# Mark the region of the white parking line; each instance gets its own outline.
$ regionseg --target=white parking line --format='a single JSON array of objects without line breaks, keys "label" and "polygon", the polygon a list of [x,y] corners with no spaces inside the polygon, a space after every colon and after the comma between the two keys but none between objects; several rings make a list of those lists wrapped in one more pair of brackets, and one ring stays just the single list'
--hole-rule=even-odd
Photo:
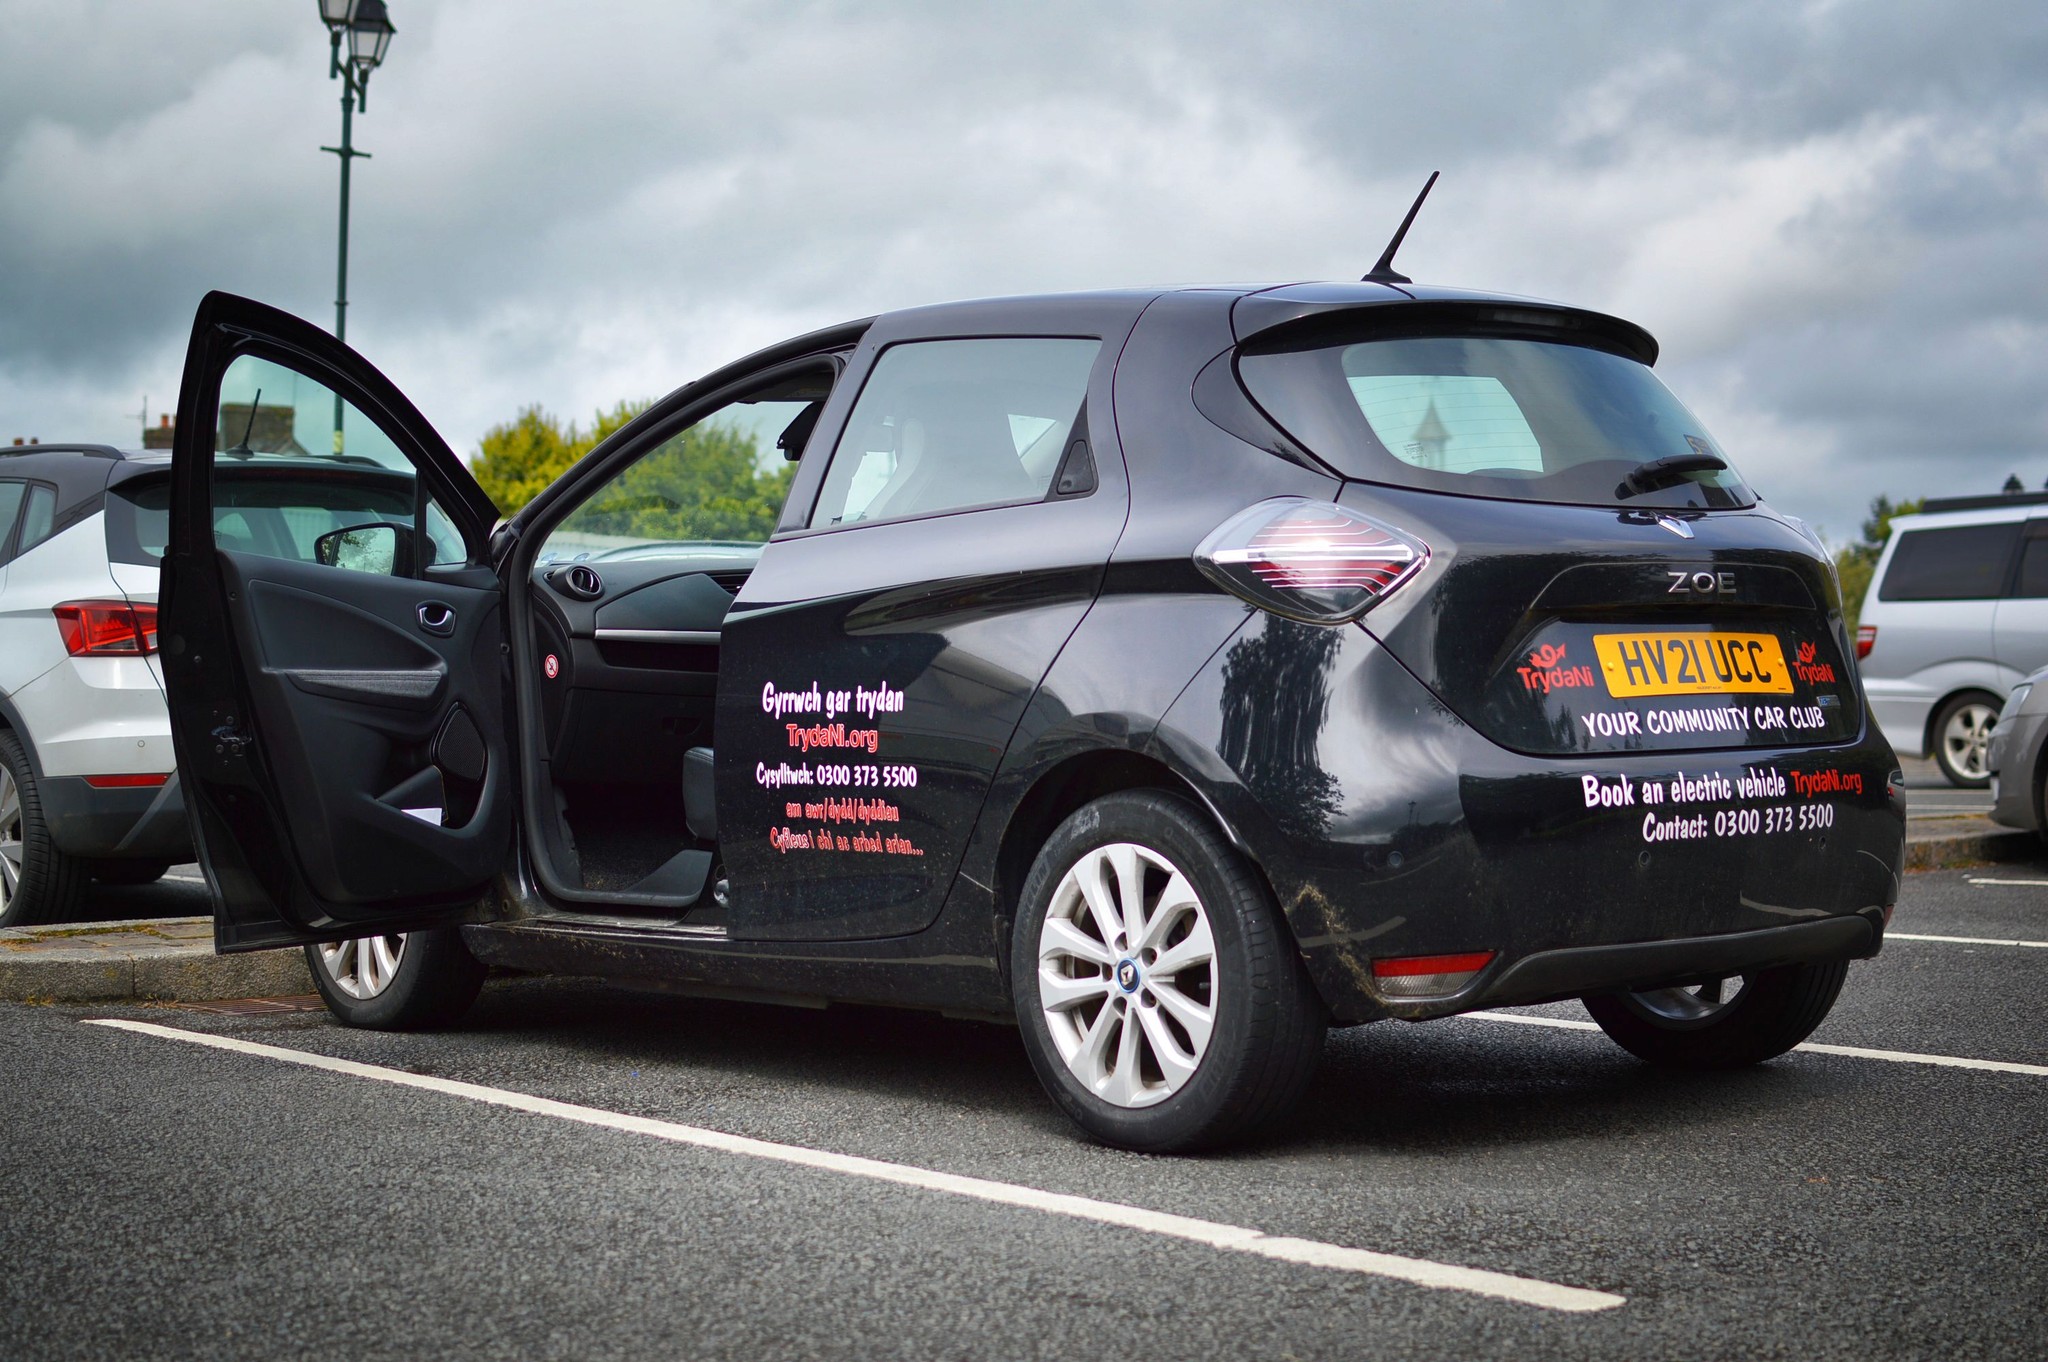
[{"label": "white parking line", "polygon": [[[1811,1043],[1804,1043],[1793,1048],[1798,1051],[1885,1061],[2048,1077],[2048,1066],[1950,1056]],[[1486,1011],[1477,1011],[1458,1015],[1465,1018],[1573,1030],[1596,1031],[1600,1028],[1593,1022],[1570,1019]]]},{"label": "white parking line", "polygon": [[1502,1022],[1573,1030],[1596,1031],[1600,1029],[1597,1024],[1589,1021],[1489,1011],[1475,1011],[1457,1015],[1461,1018]]},{"label": "white parking line", "polygon": [[1886,941],[1896,940],[2032,948],[2048,948],[2048,941],[2009,940],[1914,934],[1887,931],[1884,936]]},{"label": "white parking line", "polygon": [[432,1091],[492,1105],[709,1149],[1101,1223],[1300,1265],[1392,1278],[1427,1287],[1459,1291],[1564,1312],[1604,1311],[1627,1303],[1622,1296],[1501,1273],[1289,1237],[1267,1235],[1258,1230],[1028,1187],[746,1137],[290,1049],[136,1021],[94,1018],[91,1024],[296,1064],[333,1073]]},{"label": "white parking line", "polygon": [[2048,879],[2015,879],[1980,877],[1966,877],[1966,882],[1975,885],[2021,886],[2048,887]]}]

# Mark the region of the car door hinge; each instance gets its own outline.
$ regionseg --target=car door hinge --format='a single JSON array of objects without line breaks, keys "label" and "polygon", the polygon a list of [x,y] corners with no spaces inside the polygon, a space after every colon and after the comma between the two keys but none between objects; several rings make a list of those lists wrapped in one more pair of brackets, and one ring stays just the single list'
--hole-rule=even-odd
[{"label": "car door hinge", "polygon": [[227,723],[213,729],[211,735],[214,741],[216,753],[240,757],[251,744],[253,740],[249,734],[237,728],[231,723]]}]

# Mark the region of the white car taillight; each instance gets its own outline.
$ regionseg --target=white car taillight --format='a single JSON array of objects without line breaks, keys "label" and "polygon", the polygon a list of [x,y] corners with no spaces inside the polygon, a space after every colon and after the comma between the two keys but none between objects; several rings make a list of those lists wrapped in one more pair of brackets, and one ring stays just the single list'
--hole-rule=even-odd
[{"label": "white car taillight", "polygon": [[157,606],[149,604],[131,604],[125,601],[91,600],[60,603],[52,608],[68,653],[73,656],[141,655],[157,652]]},{"label": "white car taillight", "polygon": [[1334,624],[1357,619],[1425,566],[1431,552],[1424,542],[1366,515],[1332,503],[1289,497],[1261,502],[1225,522],[1198,546],[1193,559],[1206,576],[1236,595],[1274,613],[1311,623]]}]

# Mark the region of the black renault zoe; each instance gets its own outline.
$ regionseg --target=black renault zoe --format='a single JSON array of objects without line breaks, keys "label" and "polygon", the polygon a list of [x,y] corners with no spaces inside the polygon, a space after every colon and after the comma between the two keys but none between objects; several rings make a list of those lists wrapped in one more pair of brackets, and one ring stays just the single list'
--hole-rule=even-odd
[{"label": "black renault zoe", "polygon": [[[1656,342],[1630,322],[1562,305],[1408,284],[1381,282],[1106,292],[919,307],[792,338],[659,400],[506,521],[414,407],[371,366],[313,325],[221,293],[199,307],[180,401],[161,623],[168,699],[222,951],[302,943],[334,1015],[353,1026],[445,1025],[473,1001],[487,967],[593,974],[763,1000],[876,1002],[1012,1019],[1048,1092],[1092,1136],[1136,1150],[1186,1150],[1240,1137],[1298,1102],[1329,1028],[1579,997],[1611,1037],[1652,1064],[1749,1065],[1792,1048],[1827,1014],[1852,960],[1877,953],[1900,885],[1904,812],[1893,753],[1867,717],[1829,561],[1808,529],[1768,508],[1653,370]],[[335,461],[335,509],[216,503],[219,470],[279,455]],[[348,470],[374,464],[414,475],[412,513],[368,520],[347,508]]]}]

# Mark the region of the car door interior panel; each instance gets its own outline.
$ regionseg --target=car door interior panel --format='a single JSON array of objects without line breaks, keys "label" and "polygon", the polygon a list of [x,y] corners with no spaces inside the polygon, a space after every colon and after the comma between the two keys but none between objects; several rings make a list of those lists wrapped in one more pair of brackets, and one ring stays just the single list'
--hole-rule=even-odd
[{"label": "car door interior panel", "polygon": [[454,454],[389,380],[321,329],[250,300],[214,293],[201,302],[188,352],[166,505],[159,627],[174,740],[200,858],[216,897],[216,945],[231,951],[445,923],[473,910],[509,855],[515,790],[505,731],[502,585],[485,560],[492,505]]},{"label": "car door interior panel", "polygon": [[[280,783],[282,816],[314,894],[337,906],[386,904],[399,899],[441,894],[490,878],[509,814],[507,791],[482,734],[498,726],[498,698],[480,681],[496,671],[475,664],[496,655],[502,630],[495,593],[453,590],[448,586],[223,552],[220,557],[238,638],[248,641],[240,662],[264,756]],[[439,636],[421,628],[417,609],[426,591],[456,599],[452,632]]]}]

